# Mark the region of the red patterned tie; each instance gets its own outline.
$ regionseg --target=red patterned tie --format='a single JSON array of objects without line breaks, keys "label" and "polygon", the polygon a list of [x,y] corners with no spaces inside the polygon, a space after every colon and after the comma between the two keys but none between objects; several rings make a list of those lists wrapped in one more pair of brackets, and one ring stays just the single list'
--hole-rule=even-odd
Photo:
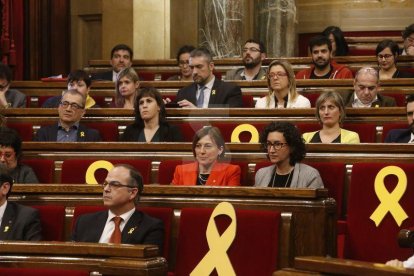
[{"label": "red patterned tie", "polygon": [[120,225],[122,221],[122,218],[117,216],[112,219],[114,221],[115,227],[113,232],[109,240],[109,244],[110,243],[120,244],[121,242],[121,234]]}]

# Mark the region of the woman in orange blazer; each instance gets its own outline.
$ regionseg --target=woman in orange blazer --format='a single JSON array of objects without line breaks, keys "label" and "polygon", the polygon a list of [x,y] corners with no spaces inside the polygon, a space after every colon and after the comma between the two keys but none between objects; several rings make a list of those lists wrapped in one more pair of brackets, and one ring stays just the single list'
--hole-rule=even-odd
[{"label": "woman in orange blazer", "polygon": [[193,154],[197,162],[177,166],[174,173],[174,177],[172,181],[172,185],[196,185],[219,186],[240,186],[240,180],[241,170],[239,166],[226,163],[219,163],[218,159],[224,157],[225,152],[224,150],[225,144],[219,129],[215,127],[204,127],[195,134],[192,145]]}]

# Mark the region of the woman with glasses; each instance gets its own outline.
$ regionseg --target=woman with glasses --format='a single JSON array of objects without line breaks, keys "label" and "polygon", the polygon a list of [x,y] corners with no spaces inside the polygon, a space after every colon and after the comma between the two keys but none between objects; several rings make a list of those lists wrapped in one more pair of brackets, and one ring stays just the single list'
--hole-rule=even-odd
[{"label": "woman with glasses", "polygon": [[139,78],[137,74],[133,68],[129,67],[122,70],[119,74],[117,78],[116,86],[115,107],[117,108],[134,109],[135,98],[140,85]]},{"label": "woman with glasses", "polygon": [[399,71],[396,65],[399,52],[399,47],[397,43],[391,40],[387,39],[382,41],[377,45],[376,50],[376,55],[378,63],[379,69],[379,80],[383,80],[395,78],[410,78],[414,77],[414,75],[408,72]]},{"label": "woman with glasses", "polygon": [[172,76],[167,79],[169,81],[193,81],[192,75],[192,71],[193,71],[189,65],[190,54],[195,48],[194,46],[188,45],[183,45],[179,50],[176,57],[180,71],[180,73],[181,74]]},{"label": "woman with glasses", "polygon": [[127,127],[124,133],[121,137],[121,141],[146,142],[181,142],[183,139],[180,129],[176,126],[171,125],[167,123],[165,105],[160,93],[156,88],[150,87],[145,87],[140,90],[135,100],[135,122],[131,125]]},{"label": "woman with glasses", "polygon": [[269,91],[266,96],[257,100],[255,107],[258,108],[310,108],[311,106],[310,101],[303,96],[297,93],[296,88],[296,82],[294,72],[290,64],[285,61],[275,60],[271,62],[268,68],[268,77],[267,79]]},{"label": "woman with glasses", "polygon": [[196,160],[195,162],[177,166],[175,170],[172,182],[173,185],[185,185],[228,186],[239,186],[240,184],[241,169],[238,165],[234,165],[227,163],[222,163],[218,161],[225,156],[225,145],[224,140],[218,128],[209,126],[202,128],[196,132],[192,144],[193,154]]},{"label": "woman with glasses", "polygon": [[20,137],[17,132],[11,129],[4,127],[0,128],[0,162],[6,167],[14,181],[14,183],[39,183],[38,179],[32,168],[26,165],[20,163],[20,159],[22,155],[22,141]]},{"label": "woman with glasses", "polygon": [[322,180],[317,170],[301,162],[304,158],[306,154],[305,144],[298,130],[293,124],[286,122],[272,122],[265,128],[260,137],[260,141],[263,150],[267,153],[267,157],[273,164],[267,167],[259,169],[256,173],[255,178],[255,187],[261,187],[297,188],[322,188],[323,184]]},{"label": "woman with glasses", "polygon": [[355,132],[340,128],[346,115],[345,112],[344,102],[341,96],[337,93],[333,91],[328,91],[319,96],[316,102],[316,117],[318,121],[322,126],[322,129],[318,131],[304,133],[303,137],[306,143],[360,143],[359,135]]}]

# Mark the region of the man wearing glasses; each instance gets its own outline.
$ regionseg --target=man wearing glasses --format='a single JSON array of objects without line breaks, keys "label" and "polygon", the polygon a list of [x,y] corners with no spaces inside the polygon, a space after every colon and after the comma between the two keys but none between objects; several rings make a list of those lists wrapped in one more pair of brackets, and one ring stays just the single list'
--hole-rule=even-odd
[{"label": "man wearing glasses", "polygon": [[403,32],[402,33],[402,37],[404,40],[404,48],[401,54],[402,55],[407,55],[414,56],[414,24],[410,24],[412,25],[407,26]]},{"label": "man wearing glasses", "polygon": [[0,63],[0,108],[10,108],[8,107],[17,108],[21,108],[26,107],[26,95],[17,90],[13,89],[9,89],[12,77],[12,73],[10,69],[6,64]]},{"label": "man wearing glasses", "polygon": [[376,69],[369,67],[362,67],[356,74],[354,81],[354,92],[345,97],[345,106],[348,107],[364,108],[375,107],[392,107],[396,106],[396,102],[394,98],[382,95],[378,93],[380,88],[378,71]]},{"label": "man wearing glasses", "polygon": [[262,63],[266,56],[265,48],[264,44],[260,41],[254,39],[250,39],[246,41],[242,50],[242,59],[244,68],[242,68],[231,70],[226,73],[226,80],[266,80],[266,70],[262,67]]},{"label": "man wearing glasses", "polygon": [[162,252],[164,232],[163,222],[161,220],[151,217],[136,209],[139,202],[139,197],[143,189],[143,182],[140,173],[132,166],[125,164],[117,164],[109,171],[104,183],[102,184],[103,190],[103,201],[104,205],[108,210],[82,215],[77,220],[72,235],[72,240],[79,242],[119,243],[132,244],[149,244],[158,245],[160,253]]},{"label": "man wearing glasses", "polygon": [[34,141],[69,142],[88,142],[101,141],[101,136],[97,130],[89,128],[79,123],[85,112],[85,96],[76,90],[68,90],[64,92],[58,108],[59,116],[59,120],[56,124],[48,126],[42,126],[37,132]]},{"label": "man wearing glasses", "polygon": [[332,58],[332,48],[331,41],[327,37],[320,35],[310,38],[309,44],[309,48],[313,63],[309,69],[304,69],[300,71],[296,74],[296,79],[352,79],[353,77],[352,71],[346,66],[337,64]]},{"label": "man wearing glasses", "polygon": [[12,189],[13,179],[4,165],[0,163],[0,241],[7,240],[36,241],[42,240],[41,229],[41,224],[38,210],[9,201],[7,199]]}]

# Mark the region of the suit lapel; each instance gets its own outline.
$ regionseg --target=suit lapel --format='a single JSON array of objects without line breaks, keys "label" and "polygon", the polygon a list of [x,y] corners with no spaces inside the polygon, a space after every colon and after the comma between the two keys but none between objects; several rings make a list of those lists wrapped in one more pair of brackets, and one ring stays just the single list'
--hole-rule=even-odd
[{"label": "suit lapel", "polygon": [[211,90],[209,101],[209,105],[207,106],[211,107],[211,105],[215,105],[217,101],[218,93],[217,93],[219,86],[219,80],[216,78],[215,78],[212,89]]},{"label": "suit lapel", "polygon": [[86,141],[86,136],[87,134],[86,127],[81,124],[79,124],[79,126],[77,134],[77,140],[78,142],[82,142]]},{"label": "suit lapel", "polygon": [[99,242],[101,236],[105,227],[107,219],[108,219],[108,212],[107,210],[99,213],[97,217],[96,215],[96,220],[92,222],[91,220],[91,225],[93,225],[93,227],[91,227],[91,231],[89,232],[91,236],[91,237],[86,238],[92,242]]},{"label": "suit lapel", "polygon": [[5,210],[0,228],[0,240],[9,240],[10,238],[11,233],[13,232],[12,229],[14,223],[15,215],[16,211],[13,205],[9,202],[8,202]]},{"label": "suit lapel", "polygon": [[122,236],[121,241],[123,243],[131,243],[131,241],[134,236],[138,230],[139,224],[141,223],[142,219],[142,213],[136,210],[135,210],[130,219],[129,219],[122,232]]}]

